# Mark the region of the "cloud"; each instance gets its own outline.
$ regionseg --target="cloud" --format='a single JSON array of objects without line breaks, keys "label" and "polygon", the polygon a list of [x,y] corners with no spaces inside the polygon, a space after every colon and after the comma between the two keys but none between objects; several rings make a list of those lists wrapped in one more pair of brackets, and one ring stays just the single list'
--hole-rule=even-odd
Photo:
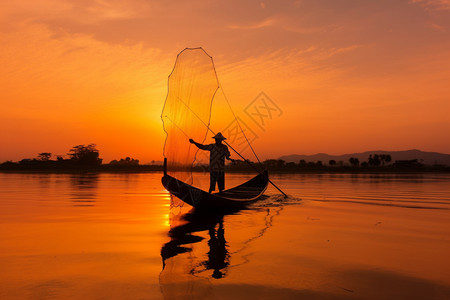
[{"label": "cloud", "polygon": [[425,27],[430,28],[437,31],[442,32],[446,32],[446,28],[445,27],[435,23],[429,23],[425,25]]},{"label": "cloud", "polygon": [[354,44],[356,45],[352,45],[341,47],[334,47],[326,49],[322,49],[315,55],[314,55],[317,60],[323,60],[330,59],[335,56],[339,54],[340,54],[353,51],[357,49],[366,46],[364,45],[360,45]]},{"label": "cloud", "polygon": [[90,0],[73,1],[65,0],[47,0],[43,1],[21,0],[17,0],[8,2],[2,5],[2,11],[0,15],[3,19],[10,21],[14,19],[16,22],[27,21],[32,21],[38,23],[44,23],[49,20],[54,19],[60,19],[73,20],[80,23],[93,23],[108,20],[119,20],[130,19],[138,16],[142,11],[143,5],[141,1],[137,0],[124,2],[120,1]]},{"label": "cloud", "polygon": [[417,3],[427,8],[430,8],[440,10],[450,11],[450,0],[411,0],[411,3]]},{"label": "cloud", "polygon": [[82,107],[86,102],[93,106],[106,104],[111,106],[112,100],[144,88],[151,88],[165,80],[165,76],[161,76],[159,70],[163,70],[170,66],[168,57],[156,48],[145,48],[140,44],[132,44],[112,45],[97,40],[88,35],[64,33],[57,37],[47,28],[43,25],[34,24],[25,26],[18,26],[15,31],[2,34],[2,46],[0,50],[0,62],[2,66],[0,78],[3,83],[0,89],[5,98],[16,99],[7,108],[18,106],[33,108],[39,108],[45,102],[50,113],[61,108],[63,102],[67,108],[79,107],[82,112]]},{"label": "cloud", "polygon": [[363,45],[350,45],[343,47],[325,47],[318,45],[313,45],[300,49],[295,49],[285,48],[267,52],[227,64],[223,64],[217,59],[216,64],[219,80],[229,83],[224,86],[232,86],[242,88],[242,94],[247,89],[274,89],[279,90],[288,89],[292,90],[311,89],[316,89],[328,83],[332,80],[345,77],[348,72],[355,67],[350,64],[346,64],[341,61],[342,57],[350,56],[354,53],[369,46]]},{"label": "cloud", "polygon": [[97,19],[104,20],[115,20],[130,19],[139,16],[141,11],[142,5],[136,5],[136,2],[120,1],[111,1],[97,0],[95,1],[89,1],[90,5],[86,7],[85,11],[88,15],[93,16]]},{"label": "cloud", "polygon": [[322,26],[309,26],[293,25],[286,23],[281,27],[285,30],[293,33],[306,34],[322,34],[327,32],[331,32],[339,30],[343,28],[343,26],[339,26],[335,24],[326,25]]},{"label": "cloud", "polygon": [[276,19],[274,18],[269,18],[262,21],[250,24],[233,25],[229,25],[228,28],[236,30],[250,30],[263,28],[271,26],[275,24],[276,23]]}]

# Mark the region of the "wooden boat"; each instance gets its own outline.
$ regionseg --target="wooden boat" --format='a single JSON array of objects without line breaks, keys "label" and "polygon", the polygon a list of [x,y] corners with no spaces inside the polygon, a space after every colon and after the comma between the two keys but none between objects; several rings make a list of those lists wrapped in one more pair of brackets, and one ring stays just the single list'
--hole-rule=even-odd
[{"label": "wooden boat", "polygon": [[209,193],[177,179],[167,174],[166,169],[166,161],[164,167],[164,175],[162,178],[162,184],[169,192],[191,206],[198,208],[209,208],[232,209],[241,208],[258,200],[262,196],[268,185],[268,174],[266,170],[244,183],[231,189],[225,190],[221,193]]}]

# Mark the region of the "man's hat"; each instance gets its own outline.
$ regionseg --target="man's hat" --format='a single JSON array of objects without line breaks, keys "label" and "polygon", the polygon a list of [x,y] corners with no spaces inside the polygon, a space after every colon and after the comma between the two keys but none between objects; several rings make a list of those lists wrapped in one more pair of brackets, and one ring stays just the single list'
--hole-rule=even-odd
[{"label": "man's hat", "polygon": [[221,134],[223,133],[219,132],[214,136],[213,137],[214,139],[225,140],[227,139]]}]

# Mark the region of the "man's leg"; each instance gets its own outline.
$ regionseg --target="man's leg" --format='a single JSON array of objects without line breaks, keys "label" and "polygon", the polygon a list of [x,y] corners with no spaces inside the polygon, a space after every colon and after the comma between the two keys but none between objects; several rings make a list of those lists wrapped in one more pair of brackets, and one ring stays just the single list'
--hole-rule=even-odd
[{"label": "man's leg", "polygon": [[220,194],[224,189],[225,185],[225,183],[224,185],[225,179],[225,173],[223,172],[218,172],[217,177],[217,182]]},{"label": "man's leg", "polygon": [[217,179],[217,173],[211,171],[210,174],[210,184],[209,193],[213,193],[211,192],[215,190],[215,187]]}]

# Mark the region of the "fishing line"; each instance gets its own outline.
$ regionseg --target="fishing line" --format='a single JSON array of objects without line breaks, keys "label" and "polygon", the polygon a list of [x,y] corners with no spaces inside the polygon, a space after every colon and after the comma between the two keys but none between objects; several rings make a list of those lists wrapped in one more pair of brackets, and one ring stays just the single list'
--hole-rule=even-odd
[{"label": "fishing line", "polygon": [[248,139],[243,129],[242,128],[240,123],[232,108],[226,95],[224,91],[222,86],[219,83],[219,88],[220,88],[229,107],[242,133],[243,134],[246,141],[250,147],[251,150],[255,156],[258,162],[261,163],[258,156],[257,155]]}]

